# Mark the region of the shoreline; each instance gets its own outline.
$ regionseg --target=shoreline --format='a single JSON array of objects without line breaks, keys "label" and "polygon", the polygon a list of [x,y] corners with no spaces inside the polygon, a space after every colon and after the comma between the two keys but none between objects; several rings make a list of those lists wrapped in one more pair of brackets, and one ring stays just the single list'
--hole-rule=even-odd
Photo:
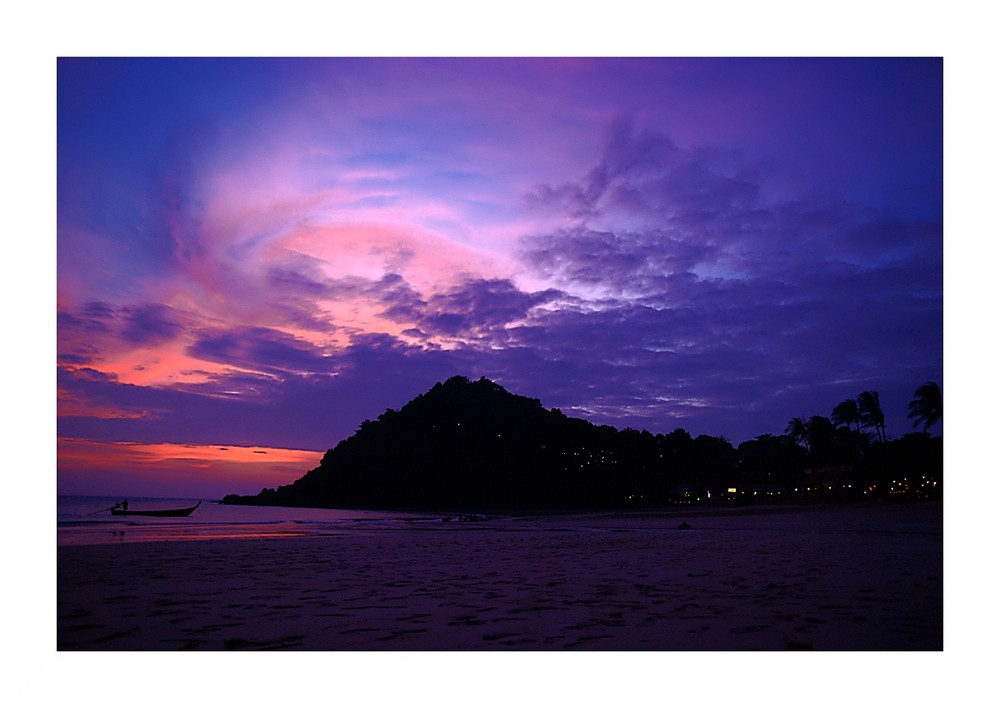
[{"label": "shoreline", "polygon": [[943,646],[942,510],[940,504],[823,510],[799,509],[802,513],[703,516],[690,530],[678,530],[675,517],[568,516],[370,529],[360,532],[275,539],[205,540],[200,543],[141,543],[58,547],[57,648],[61,651],[112,650],[410,650],[414,651],[603,650],[941,650]]},{"label": "shoreline", "polygon": [[270,508],[325,511],[330,510],[370,513],[410,514],[420,518],[436,518],[466,514],[496,518],[547,518],[604,516],[617,515],[629,517],[690,515],[701,516],[736,514],[754,515],[828,509],[896,507],[943,504],[942,498],[901,500],[883,499],[848,501],[820,501],[809,503],[773,502],[732,504],[722,503],[695,503],[643,508],[509,509],[491,509],[483,508],[456,510],[452,509],[391,508],[299,506],[256,504],[227,504],[220,501],[206,500],[228,507]]}]

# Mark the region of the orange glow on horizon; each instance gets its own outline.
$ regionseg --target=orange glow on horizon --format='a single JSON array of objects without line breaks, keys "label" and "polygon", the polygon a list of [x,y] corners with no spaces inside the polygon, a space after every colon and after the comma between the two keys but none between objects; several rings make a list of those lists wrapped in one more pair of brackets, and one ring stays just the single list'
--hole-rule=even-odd
[{"label": "orange glow on horizon", "polygon": [[59,466],[101,465],[113,461],[118,465],[154,465],[180,462],[197,464],[219,462],[233,464],[272,465],[276,464],[317,465],[324,452],[319,451],[225,445],[203,445],[168,443],[103,442],[73,438],[59,438],[58,443]]},{"label": "orange glow on horizon", "polygon": [[260,447],[164,443],[100,442],[74,438],[59,438],[57,445],[57,474],[60,493],[83,494],[108,493],[112,490],[135,490],[130,494],[143,493],[152,496],[174,495],[183,490],[199,490],[195,495],[215,494],[221,497],[228,493],[254,494],[264,487],[272,488],[292,483],[319,464],[324,453],[318,451]]}]

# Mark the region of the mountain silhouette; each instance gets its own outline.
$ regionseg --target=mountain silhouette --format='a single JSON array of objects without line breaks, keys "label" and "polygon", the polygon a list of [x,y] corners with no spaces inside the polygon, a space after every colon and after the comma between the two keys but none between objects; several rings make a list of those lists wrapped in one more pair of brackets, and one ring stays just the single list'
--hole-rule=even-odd
[{"label": "mountain silhouette", "polygon": [[[250,496],[226,495],[223,503],[341,508],[472,511],[516,511],[639,507],[720,498],[736,503],[791,501],[790,494],[823,495],[826,501],[871,493],[888,494],[900,478],[921,474],[921,496],[931,480],[940,480],[941,439],[915,433],[895,441],[870,443],[861,433],[826,422],[826,445],[815,434],[809,446],[799,446],[793,436],[762,435],[735,448],[725,438],[700,435],[694,439],[682,428],[665,435],[599,425],[544,408],[539,400],[513,394],[484,377],[475,382],[457,375],[411,400],[399,410],[388,409],[375,420],[364,420],[355,433],[325,453],[320,465],[293,483]],[[732,494],[735,487],[738,497],[755,488],[742,502]],[[815,481],[822,477],[826,481],[819,489]]]},{"label": "mountain silhouette", "polygon": [[[399,410],[386,410],[376,421],[365,420],[355,433],[325,454],[319,466],[292,484],[251,496],[228,495],[223,502],[355,508],[464,509],[492,510],[542,508],[549,509],[616,506],[643,496],[639,479],[650,474],[649,465],[637,462],[626,450],[635,446],[628,436],[654,443],[654,436],[636,431],[621,431],[567,416],[557,409],[546,410],[538,399],[514,395],[485,377],[475,382],[457,375],[416,397]],[[662,492],[674,476],[659,474]],[[649,493],[656,490],[645,480]]]}]

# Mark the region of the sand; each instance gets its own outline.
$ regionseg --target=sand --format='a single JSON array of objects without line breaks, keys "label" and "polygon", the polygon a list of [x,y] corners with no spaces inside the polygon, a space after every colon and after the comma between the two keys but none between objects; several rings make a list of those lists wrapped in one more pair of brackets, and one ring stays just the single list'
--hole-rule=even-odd
[{"label": "sand", "polygon": [[169,542],[63,547],[57,549],[58,650],[943,650],[943,556],[941,504],[925,503],[724,514],[615,514],[495,519],[313,537]]}]

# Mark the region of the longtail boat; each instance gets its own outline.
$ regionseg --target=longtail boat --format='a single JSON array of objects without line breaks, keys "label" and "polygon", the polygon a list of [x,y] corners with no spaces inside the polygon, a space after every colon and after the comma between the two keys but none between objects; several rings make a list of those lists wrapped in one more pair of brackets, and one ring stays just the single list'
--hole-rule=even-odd
[{"label": "longtail boat", "polygon": [[172,517],[185,517],[189,515],[201,504],[200,500],[195,506],[186,508],[176,509],[144,510],[138,510],[115,508],[110,509],[111,515],[124,516],[130,516],[134,515],[139,516]]}]

